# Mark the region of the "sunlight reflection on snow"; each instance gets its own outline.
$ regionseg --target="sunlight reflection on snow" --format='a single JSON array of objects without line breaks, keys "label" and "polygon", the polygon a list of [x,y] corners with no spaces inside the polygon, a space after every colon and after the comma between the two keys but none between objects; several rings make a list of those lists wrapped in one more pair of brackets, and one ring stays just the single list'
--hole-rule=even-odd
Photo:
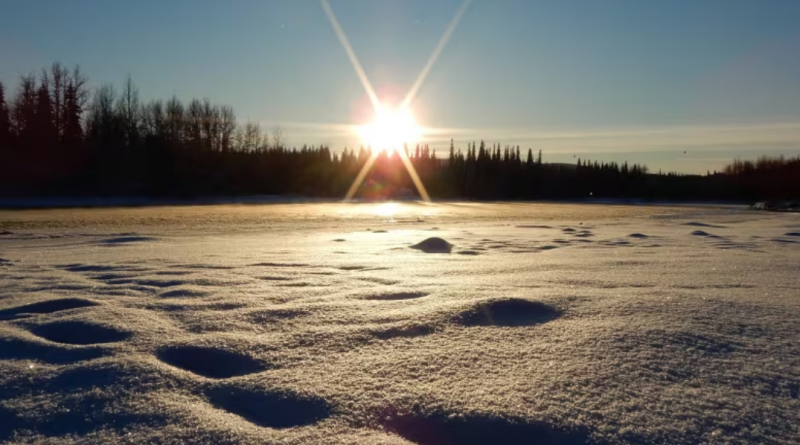
[{"label": "sunlight reflection on snow", "polygon": [[398,207],[398,203],[388,202],[389,203],[384,203],[377,206],[375,210],[375,214],[381,216],[392,218],[397,213]]},{"label": "sunlight reflection on snow", "polygon": [[372,217],[378,217],[393,222],[397,219],[417,219],[423,216],[431,216],[442,212],[442,208],[438,205],[414,201],[412,202],[393,202],[371,203],[338,203],[334,207],[330,207],[341,217],[347,218]]}]

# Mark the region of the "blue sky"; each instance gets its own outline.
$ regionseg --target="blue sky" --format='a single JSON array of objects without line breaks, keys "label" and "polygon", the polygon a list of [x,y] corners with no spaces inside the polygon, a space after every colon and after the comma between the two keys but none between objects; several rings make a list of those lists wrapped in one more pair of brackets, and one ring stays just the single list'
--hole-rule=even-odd
[{"label": "blue sky", "polygon": [[[464,148],[468,140],[481,139],[543,150],[546,161],[571,162],[579,158],[644,162],[654,169],[700,172],[719,168],[731,158],[800,153],[800,0],[602,0],[473,0],[422,87],[412,108],[419,124],[443,130],[429,136],[432,144],[444,150],[451,136]],[[318,0],[142,0],[125,2],[101,0],[0,0],[0,81],[13,87],[20,73],[34,71],[57,60],[69,65],[80,64],[95,86],[105,82],[121,83],[129,72],[145,97],[206,97],[234,107],[240,120],[258,121],[269,127],[279,124],[292,144],[329,142],[334,148],[357,145],[359,137],[332,124],[364,124],[371,116],[368,99]],[[460,5],[462,0],[331,0],[331,5],[380,98],[388,102],[399,102],[414,82]]]}]

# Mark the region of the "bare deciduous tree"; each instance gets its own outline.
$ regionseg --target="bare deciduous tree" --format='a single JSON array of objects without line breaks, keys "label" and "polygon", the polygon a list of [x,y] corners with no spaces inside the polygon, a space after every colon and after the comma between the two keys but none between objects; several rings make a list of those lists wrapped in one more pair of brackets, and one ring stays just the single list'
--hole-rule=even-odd
[{"label": "bare deciduous tree", "polygon": [[1,81],[0,84],[0,151],[10,148],[12,142],[11,137],[12,133],[11,128],[10,111],[5,98],[5,88]]},{"label": "bare deciduous tree", "polygon": [[185,110],[183,105],[177,97],[173,96],[166,103],[167,136],[170,141],[176,143],[182,142],[184,133],[185,121],[184,116]]},{"label": "bare deciduous tree", "polygon": [[227,152],[232,150],[233,136],[237,126],[235,114],[233,108],[229,106],[220,106],[219,125],[220,139],[221,143],[220,150],[223,152]]},{"label": "bare deciduous tree", "polygon": [[221,139],[219,133],[219,107],[211,103],[210,99],[204,97],[202,111],[202,135],[203,145],[208,149],[214,151],[220,151]]},{"label": "bare deciduous tree", "polygon": [[275,126],[271,132],[271,136],[272,148],[277,149],[281,149],[285,148],[287,140],[285,134],[280,126]]},{"label": "bare deciduous tree", "polygon": [[167,118],[163,101],[159,100],[153,100],[143,105],[140,113],[142,118],[142,127],[144,136],[165,137],[167,133]]},{"label": "bare deciduous tree", "polygon": [[237,137],[236,135],[237,142],[236,146],[237,150],[245,152],[255,152],[262,149],[264,141],[264,136],[260,124],[253,122],[247,122],[244,126],[240,126],[237,130]]},{"label": "bare deciduous tree", "polygon": [[203,139],[202,137],[203,121],[203,107],[202,102],[198,99],[192,99],[186,109],[185,114],[185,141],[193,147],[201,147]]},{"label": "bare deciduous tree", "polygon": [[94,140],[100,143],[105,143],[111,134],[115,131],[117,123],[114,109],[114,105],[117,99],[117,94],[113,84],[104,84],[95,91],[88,109],[87,122],[87,130]]},{"label": "bare deciduous tree", "polygon": [[129,73],[126,79],[120,96],[117,101],[116,108],[116,113],[120,121],[119,123],[123,132],[125,143],[129,149],[138,143],[139,130],[140,126],[140,106],[139,91],[133,82],[132,78]]}]

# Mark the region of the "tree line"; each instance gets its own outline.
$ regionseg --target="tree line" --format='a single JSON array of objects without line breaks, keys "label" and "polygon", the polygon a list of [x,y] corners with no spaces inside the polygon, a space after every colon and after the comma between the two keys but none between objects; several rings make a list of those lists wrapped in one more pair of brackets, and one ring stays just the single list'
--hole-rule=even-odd
[{"label": "tree line", "polygon": [[[71,69],[57,62],[37,74],[22,75],[13,94],[0,82],[0,196],[165,196],[186,198],[211,195],[288,194],[321,197],[342,197],[373,154],[369,148],[346,149],[337,154],[326,145],[289,147],[281,130],[266,131],[257,122],[239,122],[232,107],[201,99],[183,101],[175,97],[145,101],[129,76],[119,89],[110,83],[90,90],[87,77],[77,66]],[[721,171],[703,175],[651,172],[643,165],[578,159],[576,164],[544,163],[541,151],[523,150],[518,146],[469,142],[464,150],[451,141],[448,155],[441,157],[427,145],[402,147],[432,197],[456,199],[551,199],[600,197],[666,199],[727,199],[744,200],[785,199],[800,196],[800,158],[763,158],[756,161],[735,160]],[[399,155],[380,151],[356,196],[388,198],[417,193]]]}]

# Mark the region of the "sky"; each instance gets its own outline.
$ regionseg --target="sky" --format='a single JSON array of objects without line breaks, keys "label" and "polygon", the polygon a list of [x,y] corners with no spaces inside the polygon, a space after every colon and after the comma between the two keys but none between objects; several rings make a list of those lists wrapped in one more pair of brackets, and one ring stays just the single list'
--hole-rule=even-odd
[{"label": "sky", "polygon": [[[703,173],[719,169],[733,158],[752,158],[763,155],[800,156],[800,0],[604,0],[474,0],[470,2],[410,106],[417,122],[430,130],[425,140],[445,154],[451,137],[461,149],[470,141],[519,145],[522,150],[542,150],[546,162],[575,162],[577,158],[647,163],[651,170]],[[126,2],[102,0],[0,0],[0,81],[13,89],[20,74],[37,71],[55,61],[80,66],[95,87],[110,81],[119,86],[129,73],[145,98],[198,97],[233,106],[240,121],[260,122],[265,128],[280,127],[291,145],[328,143],[333,149],[358,146],[361,137],[349,127],[372,120],[371,103],[319,0],[142,0]],[[400,103],[419,76],[464,1],[458,0],[330,0],[330,5],[380,100],[388,106]]]}]

